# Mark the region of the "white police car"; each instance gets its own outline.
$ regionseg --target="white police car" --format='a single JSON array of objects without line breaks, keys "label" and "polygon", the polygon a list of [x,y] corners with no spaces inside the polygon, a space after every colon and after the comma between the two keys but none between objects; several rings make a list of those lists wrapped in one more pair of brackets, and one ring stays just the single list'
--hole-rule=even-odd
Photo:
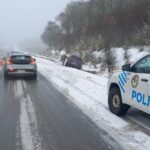
[{"label": "white police car", "polygon": [[147,54],[133,64],[127,64],[123,66],[122,65],[122,70],[116,71],[110,75],[110,77],[108,83],[108,104],[111,112],[119,116],[125,115],[130,107],[131,106],[132,106],[149,114],[150,114],[150,54]]}]

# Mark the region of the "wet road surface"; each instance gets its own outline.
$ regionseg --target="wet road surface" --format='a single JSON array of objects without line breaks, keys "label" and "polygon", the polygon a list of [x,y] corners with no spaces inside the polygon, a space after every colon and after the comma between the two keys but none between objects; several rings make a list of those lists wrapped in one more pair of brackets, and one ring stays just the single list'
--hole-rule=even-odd
[{"label": "wet road surface", "polygon": [[50,83],[41,75],[39,74],[37,81],[24,79],[13,79],[6,81],[4,81],[2,73],[1,72],[0,79],[0,138],[0,149],[3,150],[102,150],[117,149],[121,149],[118,145],[111,140],[105,132],[99,129],[67,98],[61,93]]}]

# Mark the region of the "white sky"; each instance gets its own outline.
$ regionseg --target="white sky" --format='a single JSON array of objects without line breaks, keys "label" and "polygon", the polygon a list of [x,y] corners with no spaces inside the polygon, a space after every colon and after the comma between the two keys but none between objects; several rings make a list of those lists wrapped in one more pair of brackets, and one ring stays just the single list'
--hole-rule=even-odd
[{"label": "white sky", "polygon": [[22,40],[29,38],[39,38],[41,35],[49,20],[54,20],[55,17],[62,11],[63,11],[68,2],[72,1],[70,0],[0,0],[0,40],[7,42],[9,44],[14,44]]}]

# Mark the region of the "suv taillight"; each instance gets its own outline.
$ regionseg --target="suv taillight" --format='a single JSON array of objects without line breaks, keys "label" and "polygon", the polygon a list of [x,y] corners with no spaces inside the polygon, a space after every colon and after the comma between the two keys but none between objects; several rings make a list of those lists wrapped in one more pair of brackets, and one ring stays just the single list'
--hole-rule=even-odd
[{"label": "suv taillight", "polygon": [[31,57],[31,62],[29,63],[33,64],[36,64],[36,59],[32,58]]},{"label": "suv taillight", "polygon": [[9,65],[7,64],[12,64],[11,59],[10,58],[6,60],[6,64]]}]

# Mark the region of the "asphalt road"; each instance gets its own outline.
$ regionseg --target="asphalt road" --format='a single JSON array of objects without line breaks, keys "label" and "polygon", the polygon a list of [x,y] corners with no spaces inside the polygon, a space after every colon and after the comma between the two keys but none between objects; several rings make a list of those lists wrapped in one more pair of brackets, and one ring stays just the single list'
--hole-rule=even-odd
[{"label": "asphalt road", "polygon": [[6,81],[4,81],[2,73],[0,75],[0,140],[0,150],[98,150],[121,149],[105,132],[97,128],[72,102],[60,92],[40,74],[37,81],[30,80],[24,79],[13,79]]}]

